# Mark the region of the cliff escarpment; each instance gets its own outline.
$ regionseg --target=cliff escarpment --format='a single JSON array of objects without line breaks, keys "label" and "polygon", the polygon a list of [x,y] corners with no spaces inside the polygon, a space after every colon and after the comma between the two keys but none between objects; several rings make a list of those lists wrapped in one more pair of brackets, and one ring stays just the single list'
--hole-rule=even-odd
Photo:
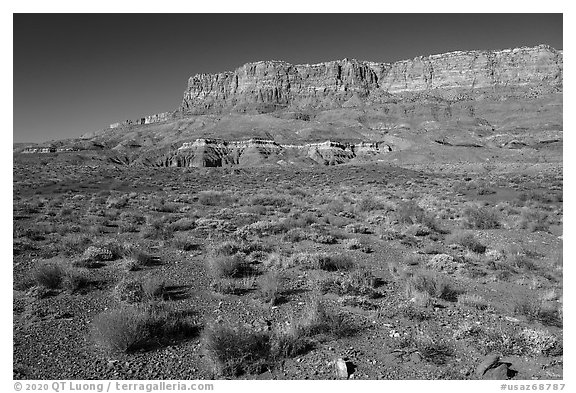
[{"label": "cliff escarpment", "polygon": [[243,110],[255,108],[261,112],[269,112],[281,107],[310,108],[331,108],[350,105],[354,106],[357,100],[378,103],[389,102],[394,96],[402,97],[425,93],[451,101],[467,99],[476,95],[486,99],[486,94],[509,94],[511,89],[520,88],[527,94],[561,91],[563,80],[563,52],[545,45],[530,48],[521,48],[493,51],[461,51],[423,57],[391,63],[380,63],[345,59],[315,64],[294,65],[281,61],[265,61],[246,64],[234,71],[215,74],[199,74],[190,78],[179,110],[183,113],[207,113],[230,109]]}]

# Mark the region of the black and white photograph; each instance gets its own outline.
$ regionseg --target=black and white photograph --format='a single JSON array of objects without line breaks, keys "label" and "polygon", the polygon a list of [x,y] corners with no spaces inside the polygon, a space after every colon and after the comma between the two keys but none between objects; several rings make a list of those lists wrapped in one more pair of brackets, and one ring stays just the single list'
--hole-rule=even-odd
[{"label": "black and white photograph", "polygon": [[563,283],[563,13],[349,13],[335,4],[320,13],[259,13],[176,13],[140,13],[137,7],[129,13],[13,13],[12,260],[12,383],[26,389],[28,380],[72,381],[63,391],[90,389],[73,381],[164,381],[157,390],[166,390],[170,381],[196,381],[200,391],[221,380],[259,380],[472,381],[495,381],[487,391],[522,389],[520,384],[547,381],[551,390],[564,390]]}]

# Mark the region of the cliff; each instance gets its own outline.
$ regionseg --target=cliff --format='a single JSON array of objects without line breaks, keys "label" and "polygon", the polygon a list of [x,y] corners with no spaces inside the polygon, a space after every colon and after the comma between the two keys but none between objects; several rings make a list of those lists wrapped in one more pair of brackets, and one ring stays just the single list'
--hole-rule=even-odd
[{"label": "cliff", "polygon": [[255,108],[261,112],[269,112],[279,107],[331,108],[350,105],[355,106],[355,101],[382,102],[389,100],[391,95],[400,95],[426,93],[453,101],[468,98],[469,94],[482,93],[486,90],[493,92],[506,92],[514,88],[531,89],[530,95],[540,91],[561,91],[563,80],[563,52],[545,45],[530,48],[521,48],[492,51],[461,51],[422,57],[391,63],[379,63],[346,59],[315,64],[294,65],[281,61],[264,61],[246,64],[234,71],[215,74],[200,74],[190,78],[180,108],[181,113],[205,113],[233,108],[241,111],[247,108]]}]

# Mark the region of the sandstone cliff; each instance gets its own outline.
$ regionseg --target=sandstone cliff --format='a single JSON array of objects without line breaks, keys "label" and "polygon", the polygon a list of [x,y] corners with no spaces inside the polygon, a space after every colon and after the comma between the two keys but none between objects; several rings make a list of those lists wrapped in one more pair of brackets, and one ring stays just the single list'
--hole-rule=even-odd
[{"label": "sandstone cliff", "polygon": [[333,108],[339,106],[356,105],[355,101],[384,102],[390,99],[390,95],[401,95],[419,93],[430,93],[436,96],[455,101],[466,98],[471,94],[518,87],[548,91],[561,90],[563,79],[563,52],[541,44],[537,47],[490,51],[461,51],[416,58],[388,64],[344,59],[311,65],[307,64],[295,65],[280,61],[265,61],[246,64],[234,71],[215,74],[200,74],[190,78],[179,110],[184,113],[203,113],[233,108],[241,111],[245,108],[255,107],[262,112],[268,112],[280,107],[292,106],[297,107]]}]

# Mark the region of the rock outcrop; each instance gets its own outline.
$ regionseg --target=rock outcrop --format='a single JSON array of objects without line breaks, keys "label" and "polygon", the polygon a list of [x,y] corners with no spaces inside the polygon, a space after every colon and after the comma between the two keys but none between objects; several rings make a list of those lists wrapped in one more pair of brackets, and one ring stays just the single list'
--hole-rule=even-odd
[{"label": "rock outcrop", "polygon": [[330,141],[299,145],[281,145],[271,140],[251,139],[243,141],[228,141],[202,138],[191,142],[186,142],[174,152],[165,155],[158,161],[158,165],[164,166],[187,167],[225,167],[238,165],[247,166],[278,163],[279,161],[290,162],[297,158],[300,162],[305,160],[323,165],[335,165],[345,163],[359,156],[367,154],[379,154],[391,151],[390,145],[379,143],[370,143],[348,144]]},{"label": "rock outcrop", "polygon": [[562,88],[563,76],[563,52],[544,45],[495,51],[460,51],[423,57],[391,63],[379,63],[346,59],[315,64],[294,65],[281,61],[264,61],[246,64],[234,71],[215,74],[199,74],[190,78],[179,110],[183,113],[204,113],[233,108],[240,111],[250,108],[263,112],[270,112],[280,106],[327,108],[356,105],[353,101],[384,102],[392,95],[427,93],[454,101],[467,98],[471,94],[517,87],[533,89],[529,94],[534,94],[543,89],[547,91]]}]

